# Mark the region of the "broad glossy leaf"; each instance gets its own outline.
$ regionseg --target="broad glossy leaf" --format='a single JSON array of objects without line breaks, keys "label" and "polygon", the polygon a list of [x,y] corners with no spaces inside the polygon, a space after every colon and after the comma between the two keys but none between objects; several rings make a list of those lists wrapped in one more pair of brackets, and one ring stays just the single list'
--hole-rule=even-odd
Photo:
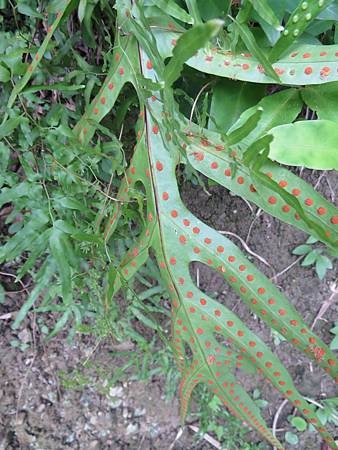
[{"label": "broad glossy leaf", "polygon": [[282,30],[283,28],[280,23],[279,19],[276,16],[268,1],[266,0],[249,0],[252,4],[255,10],[261,18],[265,20],[268,24],[272,26],[276,29],[278,30]]},{"label": "broad glossy leaf", "polygon": [[258,108],[262,108],[262,116],[255,129],[243,139],[242,144],[248,146],[250,145],[273,128],[279,125],[288,124],[296,119],[302,109],[303,104],[299,94],[299,91],[295,89],[288,89],[265,97],[257,103],[254,107],[250,108],[243,113],[235,124],[231,127],[230,131],[232,131],[244,124],[248,119]]},{"label": "broad glossy leaf", "polygon": [[231,0],[210,0],[206,2],[205,0],[197,0],[198,9],[203,20],[207,21],[208,20],[216,18],[224,18],[228,13],[231,6]]},{"label": "broad glossy leaf", "polygon": [[325,119],[333,121],[338,123],[338,82],[334,82],[318,86],[308,86],[301,90],[301,95],[303,100],[312,110],[316,112],[319,119]]},{"label": "broad glossy leaf", "polygon": [[260,85],[255,86],[249,83],[230,80],[222,79],[214,86],[210,110],[209,129],[213,130],[217,129],[226,132],[236,123],[242,113],[249,108],[255,106],[264,95],[265,91],[265,87]]},{"label": "broad glossy leaf", "polygon": [[308,168],[325,170],[334,169],[338,169],[338,128],[336,123],[326,120],[319,120],[317,121],[300,121],[293,124],[282,125],[272,129],[269,133],[273,135],[274,138],[270,147],[270,152],[269,157],[283,164],[294,166],[303,166]]},{"label": "broad glossy leaf", "polygon": [[173,0],[157,0],[153,2],[155,3],[154,4],[167,14],[181,21],[189,24],[193,24],[193,18],[182,8]]}]

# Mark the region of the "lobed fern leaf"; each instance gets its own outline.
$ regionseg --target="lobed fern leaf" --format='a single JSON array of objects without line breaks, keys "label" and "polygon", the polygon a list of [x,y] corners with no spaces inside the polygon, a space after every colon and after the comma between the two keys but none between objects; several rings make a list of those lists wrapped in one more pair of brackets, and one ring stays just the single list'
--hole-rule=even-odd
[{"label": "lobed fern leaf", "polygon": [[[335,233],[336,213],[333,207],[307,185],[285,169],[271,163],[261,168],[262,172],[270,171],[273,182],[286,192],[286,196],[269,183],[256,186],[257,174],[251,166],[244,164],[242,159],[233,154],[233,149],[225,147],[218,134],[192,126],[187,133],[187,123],[182,121],[178,129],[169,126],[174,118],[169,116],[164,104],[162,91],[154,90],[148,98],[140,97],[140,115],[137,126],[137,142],[134,155],[121,186],[105,231],[106,242],[113,233],[125,203],[131,200],[138,184],[142,184],[146,192],[147,204],[144,227],[136,243],[116,268],[116,273],[106,298],[107,306],[124,281],[128,281],[148,258],[149,248],[153,249],[164,281],[170,295],[172,307],[172,337],[177,364],[182,376],[180,388],[182,422],[186,416],[192,391],[200,383],[205,383],[213,393],[217,395],[230,412],[255,429],[274,446],[283,449],[282,445],[269,429],[252,400],[236,378],[236,370],[246,364],[252,367],[297,408],[319,432],[332,449],[338,448],[312,407],[297,390],[287,370],[261,339],[256,336],[227,308],[203,293],[191,279],[189,268],[190,262],[199,261],[218,271],[251,309],[273,328],[282,333],[287,340],[310,357],[337,381],[338,362],[332,352],[309,328],[285,298],[245,257],[233,243],[199,220],[183,204],[179,194],[175,171],[177,166],[186,157],[197,170],[260,206],[271,214],[308,232],[313,221],[318,227],[318,234],[324,241],[332,238],[324,233]],[[99,94],[94,100],[73,132],[83,144],[90,142],[100,121],[111,109],[123,85],[127,82],[132,82],[139,93],[139,78],[152,80],[156,87],[162,80],[154,64],[134,37],[128,34],[128,23],[135,20],[129,3],[120,1],[118,5],[120,27],[126,36],[117,35],[115,61]],[[297,201],[288,206],[286,199],[299,195],[306,208]],[[264,74],[256,75],[248,80],[267,82]],[[231,165],[237,167],[233,178],[229,171]],[[210,60],[218,75],[219,68],[215,60]],[[195,68],[199,68],[198,57],[193,58]],[[325,214],[320,214],[317,208],[325,208]],[[176,143],[179,138],[183,144],[180,149]],[[300,220],[294,214],[301,210]],[[203,60],[203,71],[210,72],[206,67]],[[219,52],[213,52],[217,57],[221,57]],[[314,203],[305,202],[310,197]],[[296,195],[294,189],[301,191]]]}]

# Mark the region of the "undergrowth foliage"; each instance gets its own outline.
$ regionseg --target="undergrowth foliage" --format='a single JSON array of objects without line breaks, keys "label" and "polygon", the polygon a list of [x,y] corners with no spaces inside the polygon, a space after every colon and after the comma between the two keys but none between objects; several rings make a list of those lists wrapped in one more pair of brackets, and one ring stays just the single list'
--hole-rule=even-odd
[{"label": "undergrowth foliage", "polygon": [[[255,314],[338,382],[338,362],[333,353],[307,325],[281,292],[261,273],[231,241],[195,217],[184,205],[179,194],[176,171],[179,164],[185,164],[279,219],[307,232],[326,245],[333,256],[337,254],[337,209],[308,184],[278,162],[324,169],[337,168],[337,153],[327,134],[334,131],[337,115],[330,105],[315,99],[337,91],[338,46],[333,44],[330,27],[325,35],[329,42],[324,45],[316,38],[318,31],[306,32],[333,2],[324,0],[303,2],[286,18],[276,5],[275,11],[267,2],[247,1],[232,10],[230,2],[215,14],[225,20],[209,20],[208,13],[193,0],[184,3],[118,0],[116,6],[115,41],[105,62],[109,69],[102,85],[91,66],[77,54],[75,58],[82,71],[64,76],[85,86],[85,103],[48,113],[32,133],[26,133],[32,108],[39,107],[39,98],[34,93],[45,88],[38,79],[26,89],[39,64],[50,56],[52,35],[57,39],[58,26],[78,3],[73,1],[52,3],[55,20],[49,24],[42,46],[31,50],[25,70],[12,68],[5,56],[1,60],[3,78],[20,76],[9,96],[0,134],[4,139],[3,150],[8,162],[13,133],[18,133],[28,153],[17,156],[27,177],[18,183],[13,174],[6,175],[0,202],[14,205],[8,220],[13,236],[1,250],[1,259],[10,261],[24,253],[30,252],[18,276],[32,270],[39,257],[40,265],[35,277],[36,285],[17,317],[14,326],[18,326],[41,293],[49,287],[39,311],[58,310],[62,315],[52,333],[56,334],[68,321],[82,322],[91,295],[100,295],[100,283],[90,277],[76,294],[79,266],[87,264],[86,270],[104,270],[97,255],[106,255],[108,262],[107,286],[101,313],[109,316],[117,292],[128,284],[147,261],[152,250],[171,303],[171,344],[181,376],[179,389],[182,422],[186,417],[192,392],[202,382],[216,395],[229,411],[279,449],[284,448],[262,418],[260,411],[236,377],[237,369],[262,376],[313,425],[332,449],[338,448],[312,406],[299,392],[290,375],[275,354],[230,310],[201,291],[192,279],[189,269],[191,262],[200,262],[218,272]],[[176,90],[185,63],[203,76],[213,89],[209,113],[198,123],[183,113]],[[117,123],[122,124],[128,108],[138,104],[136,143],[128,168],[116,131],[107,120],[113,109]],[[101,178],[118,188],[118,193],[102,199],[103,192],[97,179],[102,153],[111,153],[110,163]],[[129,248],[120,259],[114,239],[127,231],[133,238]],[[318,121],[299,120],[304,102],[317,113]],[[52,178],[56,167],[54,182],[62,187],[50,198],[45,181],[47,175]],[[322,152],[308,151],[312,138],[327,142]],[[279,86],[270,96],[259,86],[264,83]],[[229,99],[236,92],[239,107],[234,114]],[[248,24],[252,20],[260,24],[265,33],[264,37]],[[87,18],[85,30],[90,45],[92,31]],[[50,286],[57,270],[61,285]],[[62,296],[62,304],[51,305],[51,299]],[[118,96],[126,89],[128,94],[120,105]],[[43,196],[48,198],[47,208],[40,209]],[[127,224],[138,219],[137,232]],[[86,109],[82,117],[78,116],[77,107]],[[90,102],[95,85],[100,89]],[[85,254],[91,252],[93,257],[86,261]],[[15,221],[19,211],[24,217]],[[116,175],[124,175],[118,184]],[[203,107],[208,111],[208,98]],[[106,172],[115,173],[110,179]]]}]

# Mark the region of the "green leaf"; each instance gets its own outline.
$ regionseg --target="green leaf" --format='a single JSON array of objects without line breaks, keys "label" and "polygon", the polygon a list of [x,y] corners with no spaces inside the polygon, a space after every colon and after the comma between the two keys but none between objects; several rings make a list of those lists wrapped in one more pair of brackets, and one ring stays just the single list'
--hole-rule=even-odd
[{"label": "green leaf", "polygon": [[39,297],[40,293],[47,287],[51,279],[54,274],[55,269],[54,265],[49,259],[45,261],[37,274],[35,281],[35,285],[33,289],[19,311],[12,326],[13,329],[17,329],[22,321]]},{"label": "green leaf", "polygon": [[78,17],[81,24],[84,18],[87,4],[87,0],[81,0],[79,1],[78,12]]},{"label": "green leaf", "polygon": [[320,255],[316,260],[316,266],[315,266],[318,277],[322,280],[325,276],[328,269],[332,269],[332,263],[330,259],[326,256],[324,255]]},{"label": "green leaf", "polygon": [[249,0],[260,17],[266,21],[269,25],[273,26],[276,30],[280,31],[284,29],[281,25],[279,20],[270,6],[268,1],[266,0]]},{"label": "green leaf", "polygon": [[324,119],[332,121],[338,123],[338,110],[337,106],[338,102],[338,82],[333,82],[315,86],[316,85],[304,87],[301,91],[301,96],[304,101],[311,109],[317,113],[318,118],[324,120]]},{"label": "green leaf", "polygon": [[225,79],[220,79],[214,87],[210,110],[210,117],[214,120],[209,120],[209,129],[213,130],[217,129],[223,132],[227,132],[239,118],[242,113],[249,108],[255,106],[264,95],[265,91],[265,87],[262,85],[253,85],[249,83]]},{"label": "green leaf", "polygon": [[247,146],[251,145],[254,142],[273,128],[279,125],[288,124],[296,118],[302,109],[302,102],[299,93],[296,89],[288,89],[263,98],[255,107],[250,108],[243,113],[238,120],[230,129],[230,132],[240,127],[258,108],[262,108],[262,115],[260,120],[255,128],[248,136],[243,139],[242,143]]},{"label": "green leaf", "polygon": [[285,438],[286,442],[287,442],[292,445],[297,445],[299,441],[297,435],[291,432],[286,432],[285,434]]},{"label": "green leaf", "polygon": [[33,17],[41,19],[45,19],[44,18],[43,14],[39,13],[26,3],[19,2],[17,6],[19,13],[20,13],[29,17]]},{"label": "green leaf", "polygon": [[270,61],[274,62],[289,49],[292,44],[299,38],[309,25],[327,6],[331,4],[335,0],[323,0],[319,1],[298,2],[298,5],[289,18],[285,26],[285,29],[280,38],[272,49],[269,56]]},{"label": "green leaf", "polygon": [[330,349],[333,350],[337,350],[338,348],[338,334],[337,337],[336,335],[332,341],[331,341],[330,345]]},{"label": "green leaf", "polygon": [[165,68],[164,76],[164,80],[167,86],[170,87],[180,75],[183,68],[183,64],[196,53],[197,50],[206,45],[209,40],[219,32],[223,24],[221,20],[214,19],[204,24],[194,26],[183,34],[178,40],[174,48],[172,58]]},{"label": "green leaf", "polygon": [[319,120],[317,121],[302,121],[273,128],[270,132],[273,135],[274,139],[270,147],[270,158],[284,164],[295,166],[303,166],[308,168],[325,170],[330,169],[338,169],[338,153],[337,149],[338,135],[338,128],[336,123],[326,120]]},{"label": "green leaf", "polygon": [[80,232],[71,235],[72,238],[80,241],[89,242],[100,244],[104,243],[103,242],[101,237],[93,234],[82,233]]},{"label": "green leaf", "polygon": [[51,253],[55,259],[57,264],[58,271],[60,275],[62,288],[62,293],[65,304],[70,304],[72,297],[72,291],[71,270],[67,256],[66,243],[65,234],[58,228],[54,227],[51,235],[49,239]]},{"label": "green leaf", "polygon": [[308,245],[302,244],[304,245],[297,246],[292,252],[293,254],[298,255],[304,255],[312,251],[312,247],[309,245]]},{"label": "green leaf", "polygon": [[209,1],[201,0],[197,0],[198,9],[203,20],[205,21],[216,18],[224,18],[229,12],[231,5],[231,0],[207,0]]},{"label": "green leaf", "polygon": [[85,88],[87,86],[80,84],[82,85],[72,84],[74,85],[69,85],[62,83],[53,83],[55,84],[45,85],[36,85],[30,86],[26,88],[22,91],[23,94],[27,94],[36,92],[41,91],[62,91],[66,92],[71,91],[77,91]]},{"label": "green leaf", "polygon": [[306,241],[307,244],[313,244],[317,242],[318,242],[318,238],[317,240],[314,236],[309,236],[307,240]]},{"label": "green leaf", "polygon": [[135,315],[135,317],[147,327],[149,327],[155,330],[158,330],[159,327],[158,326],[153,320],[143,314],[139,309],[134,307],[130,307],[131,312]]},{"label": "green leaf", "polygon": [[5,83],[9,81],[10,79],[10,74],[9,70],[4,67],[4,66],[0,64],[0,82]]},{"label": "green leaf", "polygon": [[0,137],[1,139],[9,135],[15,130],[22,120],[22,119],[20,116],[18,117],[7,119],[7,121],[0,125]]},{"label": "green leaf", "polygon": [[192,17],[183,9],[179,6],[175,2],[174,0],[157,0],[152,3],[154,4],[167,14],[185,23],[191,24],[195,23]]},{"label": "green leaf", "polygon": [[[336,69],[336,54],[338,50],[338,45],[318,45],[317,40],[315,45],[300,44],[295,47],[295,51],[286,54],[272,65],[274,71],[279,77],[281,84],[295,86],[322,84],[338,80],[338,73]],[[187,61],[187,65],[202,72],[238,80],[248,81],[256,83],[276,83],[276,77],[267,74],[258,56],[249,50],[252,53],[234,52],[229,43],[223,46],[220,38],[217,47],[210,48],[206,47]],[[172,54],[173,44],[181,33],[166,30],[159,24],[155,35],[162,57],[166,58]],[[303,58],[304,53],[310,56],[307,58]],[[242,34],[237,29],[238,35]]]},{"label": "green leaf", "polygon": [[[226,141],[228,145],[232,145],[240,142],[254,130],[256,129],[259,122],[262,116],[263,109],[259,106],[247,119],[242,125],[232,131],[229,132],[226,137]],[[255,146],[255,143],[251,144]]]},{"label": "green leaf", "polygon": [[300,432],[302,432],[306,430],[307,428],[307,423],[303,418],[299,417],[293,417],[291,420],[291,424]]},{"label": "green leaf", "polygon": [[303,260],[301,264],[303,266],[309,266],[313,264],[316,260],[318,256],[318,251],[316,250],[312,250],[312,251],[307,254],[307,255]]},{"label": "green leaf", "polygon": [[70,309],[66,309],[66,310],[63,314],[58,320],[50,334],[47,336],[47,340],[51,339],[53,337],[57,334],[63,329],[67,322],[71,314],[71,310]]},{"label": "green leaf", "polygon": [[236,26],[241,37],[247,48],[257,59],[263,67],[267,75],[271,78],[277,83],[282,83],[279,77],[276,73],[268,59],[264,53],[260,48],[256,42],[254,36],[246,24],[242,24],[235,19],[231,18]]}]

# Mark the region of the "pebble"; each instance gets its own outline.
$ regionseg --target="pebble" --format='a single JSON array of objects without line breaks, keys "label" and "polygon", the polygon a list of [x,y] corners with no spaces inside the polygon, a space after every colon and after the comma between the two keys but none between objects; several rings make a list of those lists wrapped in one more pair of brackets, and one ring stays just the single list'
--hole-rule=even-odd
[{"label": "pebble", "polygon": [[132,423],[128,424],[128,425],[126,429],[126,435],[129,435],[137,432],[138,430],[138,424],[134,423],[134,424]]},{"label": "pebble", "polygon": [[136,408],[134,412],[134,417],[140,417],[146,414],[146,409],[144,408],[140,409],[142,408]]},{"label": "pebble", "polygon": [[109,391],[109,395],[113,397],[122,397],[123,393],[123,388],[120,386],[114,386],[116,387],[111,387]]}]

